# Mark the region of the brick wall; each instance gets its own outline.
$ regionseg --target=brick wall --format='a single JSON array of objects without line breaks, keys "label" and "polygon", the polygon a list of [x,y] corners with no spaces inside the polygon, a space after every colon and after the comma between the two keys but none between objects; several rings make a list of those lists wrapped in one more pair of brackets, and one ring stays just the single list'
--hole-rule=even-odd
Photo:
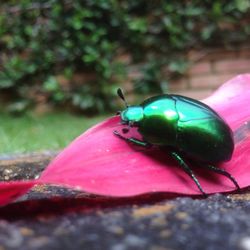
[{"label": "brick wall", "polygon": [[185,76],[179,79],[172,80],[169,88],[169,92],[189,96],[197,99],[201,99],[206,97],[223,83],[232,78],[238,74],[245,73],[250,73],[250,48],[244,48],[236,50],[225,50],[199,51],[191,51],[188,56],[190,60],[190,66]]}]

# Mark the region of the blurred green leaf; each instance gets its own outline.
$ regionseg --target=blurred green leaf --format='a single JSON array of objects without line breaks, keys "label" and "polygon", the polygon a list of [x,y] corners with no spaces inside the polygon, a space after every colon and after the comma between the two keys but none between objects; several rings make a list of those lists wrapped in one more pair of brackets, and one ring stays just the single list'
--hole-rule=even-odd
[{"label": "blurred green leaf", "polygon": [[132,18],[134,19],[129,19],[128,22],[128,26],[131,30],[141,32],[143,33],[147,31],[147,23],[145,19],[139,18]]},{"label": "blurred green leaf", "polygon": [[169,65],[169,70],[176,73],[183,74],[185,73],[188,68],[189,64],[186,60],[182,59],[184,60],[178,59],[180,60],[173,60]]},{"label": "blurred green leaf", "polygon": [[52,92],[57,91],[59,89],[59,85],[58,82],[55,77],[51,76],[43,83],[43,88],[45,91]]},{"label": "blurred green leaf", "polygon": [[236,3],[236,7],[239,11],[244,12],[248,12],[250,7],[250,1],[248,0],[236,0],[235,3]]},{"label": "blurred green leaf", "polygon": [[30,104],[28,100],[18,100],[20,101],[16,101],[11,104],[7,106],[7,111],[12,114],[16,115],[20,115],[21,114],[25,111],[26,111],[29,105]]}]

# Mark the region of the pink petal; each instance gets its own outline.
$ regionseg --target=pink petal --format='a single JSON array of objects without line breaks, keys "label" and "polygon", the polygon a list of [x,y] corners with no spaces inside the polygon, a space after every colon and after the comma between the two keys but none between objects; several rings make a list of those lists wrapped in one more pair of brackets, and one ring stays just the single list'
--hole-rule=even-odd
[{"label": "pink petal", "polygon": [[250,74],[243,74],[235,77],[224,84],[210,96],[202,101],[207,104],[217,111],[228,123],[234,129],[245,122],[245,121],[250,120],[250,110],[248,107],[249,103],[250,91]]},{"label": "pink petal", "polygon": [[36,183],[35,179],[34,181],[20,181],[4,182],[0,182],[0,206],[5,205],[9,203],[14,200],[23,195],[36,184]]},{"label": "pink petal", "polygon": [[[200,194],[200,193],[193,181],[169,158],[167,152],[163,152],[155,149],[151,150],[143,150],[128,144],[113,135],[113,131],[122,129],[122,125],[119,125],[120,117],[112,117],[90,129],[75,140],[60,154],[56,158],[48,167],[44,172],[38,181],[41,183],[49,183],[71,187],[91,193],[102,195],[123,197],[137,195],[152,192],[165,192],[183,194]],[[250,108],[248,107],[250,98],[250,75],[240,75],[228,82],[224,85],[210,97],[203,101],[213,108],[225,118],[235,132],[237,141],[232,160],[222,166],[234,176],[242,188],[250,185],[250,138],[248,135],[248,126],[246,123],[250,118]],[[219,176],[208,171],[196,168],[195,172],[204,190],[208,193],[222,192],[231,191],[235,189],[234,185],[224,176]]]}]

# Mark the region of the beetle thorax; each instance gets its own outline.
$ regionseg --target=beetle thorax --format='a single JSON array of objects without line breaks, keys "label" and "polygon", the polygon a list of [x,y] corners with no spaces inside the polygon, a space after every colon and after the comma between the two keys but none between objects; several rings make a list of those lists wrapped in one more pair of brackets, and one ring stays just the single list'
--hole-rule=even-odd
[{"label": "beetle thorax", "polygon": [[140,122],[143,118],[143,108],[140,106],[130,106],[125,109],[125,110],[121,112],[121,119],[124,123],[128,124],[129,123],[136,123]]}]

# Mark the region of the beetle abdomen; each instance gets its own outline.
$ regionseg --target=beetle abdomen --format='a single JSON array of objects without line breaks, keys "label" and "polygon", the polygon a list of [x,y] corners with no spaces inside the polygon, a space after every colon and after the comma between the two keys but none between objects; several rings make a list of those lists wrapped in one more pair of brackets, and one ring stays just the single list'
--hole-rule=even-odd
[{"label": "beetle abdomen", "polygon": [[177,134],[176,146],[188,156],[191,158],[204,162],[216,163],[230,160],[234,149],[234,144],[232,132],[230,128],[222,118],[215,111],[205,104],[199,101],[186,97],[175,95],[173,97],[176,101],[176,109],[179,115]]},{"label": "beetle abdomen", "polygon": [[234,143],[232,134],[231,130],[227,124],[221,119],[214,119],[214,117],[209,118],[201,119],[186,121],[178,121],[177,144],[179,149],[185,153],[188,157],[204,162],[216,163],[230,160],[234,149]]}]

